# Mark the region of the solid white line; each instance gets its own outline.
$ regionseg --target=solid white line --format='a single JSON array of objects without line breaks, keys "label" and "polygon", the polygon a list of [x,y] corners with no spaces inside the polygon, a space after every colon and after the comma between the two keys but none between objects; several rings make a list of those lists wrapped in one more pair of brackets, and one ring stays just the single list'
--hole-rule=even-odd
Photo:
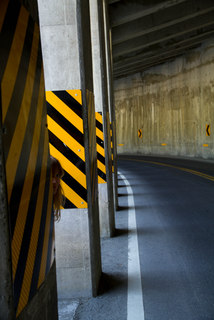
[{"label": "solid white line", "polygon": [[136,215],[134,201],[133,192],[131,187],[127,179],[123,175],[118,172],[120,176],[124,181],[125,185],[127,186],[128,200],[128,232],[129,230],[128,237],[128,286],[127,309],[127,320],[144,320],[144,312],[143,299],[142,286],[140,264],[139,253],[137,232],[136,221]]}]

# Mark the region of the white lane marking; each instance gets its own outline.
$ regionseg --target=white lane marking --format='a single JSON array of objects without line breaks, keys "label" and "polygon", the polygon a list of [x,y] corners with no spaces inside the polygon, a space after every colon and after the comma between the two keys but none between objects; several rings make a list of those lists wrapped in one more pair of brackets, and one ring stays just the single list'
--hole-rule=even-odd
[{"label": "white lane marking", "polygon": [[131,187],[128,181],[125,176],[118,172],[120,176],[124,181],[124,182],[127,187],[127,193],[129,194],[128,199],[128,232],[129,230],[128,237],[128,287],[127,310],[127,320],[145,320],[144,313],[143,299],[142,286],[141,275],[139,253],[138,242],[136,222],[136,215],[134,201],[133,192]]}]

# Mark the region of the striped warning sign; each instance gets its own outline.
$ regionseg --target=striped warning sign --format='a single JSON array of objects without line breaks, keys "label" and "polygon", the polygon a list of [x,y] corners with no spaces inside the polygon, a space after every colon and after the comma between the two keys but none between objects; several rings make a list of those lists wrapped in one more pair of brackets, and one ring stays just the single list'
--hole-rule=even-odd
[{"label": "striped warning sign", "polygon": [[82,111],[82,95],[81,90],[64,90],[60,91],[48,91],[46,92],[48,128],[49,132],[50,151],[51,155],[59,160],[63,168],[65,173],[62,179],[62,186],[66,199],[65,208],[87,208],[87,191],[86,180],[85,157],[84,137]]},{"label": "striped warning sign", "polygon": [[105,155],[104,144],[103,125],[103,121],[102,112],[96,112],[96,133],[97,151],[97,161],[98,179],[98,183],[106,183],[106,174]]},{"label": "striped warning sign", "polygon": [[42,66],[42,59],[38,26],[33,20],[26,9],[18,1],[10,0],[0,1],[0,24],[1,38],[0,49],[1,57],[0,64],[2,117],[4,154],[6,163],[6,176],[11,233],[12,268],[14,288],[14,300],[17,317],[36,292],[39,286],[44,280],[53,262],[52,249],[54,219],[52,212],[52,187],[50,183],[50,164],[48,144],[48,132],[46,126],[46,103],[44,97],[44,78]]}]

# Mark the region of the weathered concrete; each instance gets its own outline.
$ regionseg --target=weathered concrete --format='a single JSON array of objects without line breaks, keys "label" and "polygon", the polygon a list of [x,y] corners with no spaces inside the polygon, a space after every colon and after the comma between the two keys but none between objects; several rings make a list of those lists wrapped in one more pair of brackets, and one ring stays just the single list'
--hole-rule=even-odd
[{"label": "weathered concrete", "polygon": [[107,184],[100,183],[98,184],[99,200],[99,211],[100,229],[100,233],[101,237],[111,237],[114,233],[115,229],[114,226],[114,220],[111,218],[114,218],[114,216],[112,217],[109,213],[109,207],[112,208],[113,206],[113,197],[111,201],[111,203],[108,195],[108,188]]},{"label": "weathered concrete", "polygon": [[0,319],[6,319],[10,320],[14,319],[15,313],[14,313],[12,281],[12,271],[11,248],[9,226],[9,219],[7,201],[7,192],[5,174],[5,167],[3,154],[2,137],[2,126],[1,111],[0,113],[0,209],[1,207],[0,214],[0,253],[1,251],[0,268],[1,272],[0,273]]},{"label": "weathered concrete", "polygon": [[99,202],[100,224],[100,230],[101,236],[105,237],[112,236],[115,230],[114,211],[113,185],[112,176],[111,144],[109,116],[108,95],[107,78],[106,61],[105,42],[104,27],[103,6],[102,1],[90,1],[91,32],[92,42],[93,73],[94,88],[95,96],[95,110],[102,113],[105,157],[106,179],[106,183],[99,183]]},{"label": "weathered concrete", "polygon": [[60,222],[55,224],[56,248],[56,257],[58,292],[59,299],[68,299],[74,297],[87,297],[92,295],[91,290],[92,285],[91,280],[91,273],[89,231],[88,214],[87,209],[64,209],[61,213],[61,217]]},{"label": "weathered concrete", "polygon": [[107,76],[108,90],[109,102],[110,120],[112,129],[112,133],[113,155],[113,162],[114,170],[113,177],[114,199],[115,210],[117,209],[118,205],[118,201],[117,188],[118,184],[117,173],[117,151],[116,144],[117,146],[116,137],[116,123],[115,110],[113,82],[113,68],[112,55],[112,51],[111,32],[109,28],[109,27],[108,4],[106,0],[103,0],[104,8],[104,23],[105,27],[104,29],[105,33],[106,53]]},{"label": "weathered concrete", "polygon": [[[67,260],[70,266],[58,275],[59,298],[66,296],[83,295],[96,295],[101,274],[101,262],[99,220],[98,195],[97,176],[94,172],[96,172],[96,161],[95,157],[96,153],[95,118],[93,126],[89,111],[89,102],[87,99],[87,93],[93,93],[92,63],[91,50],[89,8],[88,0],[81,1],[77,0],[52,1],[39,0],[39,13],[41,30],[42,48],[44,63],[44,68],[46,91],[80,89],[82,94],[84,141],[88,207],[83,215],[81,209],[75,209],[75,214],[68,215],[70,234],[76,234],[76,230],[84,230],[79,234],[78,241],[70,245],[62,235],[59,245],[56,240],[56,246],[60,245],[66,252]],[[77,258],[74,251],[70,247],[74,245],[81,256],[85,256],[87,250],[87,258],[82,260],[83,263],[79,269],[83,268],[84,277],[81,277],[82,273],[75,272]],[[63,234],[63,218],[59,223],[62,227],[61,231]],[[86,243],[85,236],[87,237],[87,247],[83,247],[82,244]],[[57,268],[61,268],[60,261],[57,261]],[[93,112],[93,101],[90,108]],[[80,216],[76,220],[76,215]]]},{"label": "weathered concrete", "polygon": [[[214,121],[214,51],[213,40],[205,42],[200,48],[191,51],[180,57],[170,62],[152,68],[147,71],[115,81],[115,94],[118,148],[118,153],[131,153],[152,154],[195,157],[210,159],[214,159],[214,129],[213,125]],[[206,126],[210,125],[210,136],[206,136]],[[142,137],[138,138],[138,130],[142,129]]]},{"label": "weathered concrete", "polygon": [[33,298],[28,304],[27,306],[19,316],[17,319],[20,320],[39,320],[37,319],[46,320],[57,320],[58,318],[57,298],[56,277],[56,267],[55,262],[54,262],[50,270],[44,283],[41,285],[36,294]]},{"label": "weathered concrete", "polygon": [[61,2],[48,0],[38,0],[42,48],[46,91],[56,90],[73,89],[80,88],[80,81],[81,83],[80,75],[79,46],[77,45],[78,39],[76,8],[76,1],[65,1]]}]

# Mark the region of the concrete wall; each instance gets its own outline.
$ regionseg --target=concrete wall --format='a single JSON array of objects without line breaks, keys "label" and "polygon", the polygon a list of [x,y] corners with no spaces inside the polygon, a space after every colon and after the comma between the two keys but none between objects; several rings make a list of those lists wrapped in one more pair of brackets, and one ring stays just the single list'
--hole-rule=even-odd
[{"label": "concrete wall", "polygon": [[[114,84],[117,132],[118,153],[124,153],[157,154],[166,155],[195,157],[207,159],[214,159],[214,42],[211,40],[204,43],[198,48],[188,52],[185,55],[167,63],[154,67],[144,72],[116,80]],[[210,136],[206,136],[206,126],[210,124]],[[142,137],[138,137],[138,132],[139,128],[142,132]]]}]

